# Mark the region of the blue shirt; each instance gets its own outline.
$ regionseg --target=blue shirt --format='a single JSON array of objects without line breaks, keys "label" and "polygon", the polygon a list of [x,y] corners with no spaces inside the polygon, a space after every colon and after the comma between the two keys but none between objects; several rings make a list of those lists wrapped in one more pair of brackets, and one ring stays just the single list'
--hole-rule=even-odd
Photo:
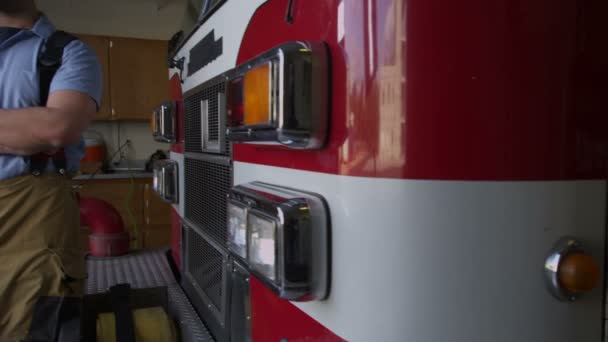
[{"label": "blue shirt", "polygon": [[[37,64],[39,53],[44,41],[56,30],[45,16],[41,16],[31,30],[22,30],[7,38],[0,37],[0,109],[16,109],[36,106],[40,105],[38,69]],[[82,42],[78,40],[70,43],[65,47],[62,64],[52,80],[49,93],[60,90],[69,90],[78,91],[89,95],[99,106],[102,94],[102,71],[95,52]],[[0,181],[27,173],[29,168],[29,158],[21,156],[0,154]],[[68,169],[74,171],[78,169],[79,163],[84,151],[84,144],[82,138],[79,144],[65,147]]]}]

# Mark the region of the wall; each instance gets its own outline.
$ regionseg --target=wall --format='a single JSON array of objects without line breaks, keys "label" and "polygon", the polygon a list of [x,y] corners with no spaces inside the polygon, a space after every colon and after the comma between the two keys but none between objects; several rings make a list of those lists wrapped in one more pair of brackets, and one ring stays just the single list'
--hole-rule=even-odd
[{"label": "wall", "polygon": [[[76,33],[137,38],[168,40],[176,31],[180,30],[184,20],[187,0],[37,0],[38,7],[48,16],[58,29]],[[158,149],[168,150],[168,145],[154,142],[147,122],[93,122],[85,136],[97,137],[100,133],[106,142],[109,154],[113,153],[128,137],[133,143],[126,152],[128,159],[145,160]],[[157,3],[167,3],[159,9]]]},{"label": "wall", "polygon": [[37,0],[38,6],[55,24],[59,29],[77,33],[167,40],[180,28],[184,17],[186,6],[186,0],[180,0],[160,1],[168,3],[159,10],[157,6],[158,0]]},{"label": "wall", "polygon": [[112,161],[119,161],[121,155],[130,160],[141,161],[147,160],[151,154],[159,150],[168,151],[170,145],[156,142],[152,138],[149,125],[147,123],[119,122],[110,121],[104,122],[94,122],[84,134],[85,137],[90,137],[95,138],[102,134],[105,141],[109,156],[113,155],[127,140],[131,140],[131,144],[123,148],[122,153],[116,153]]}]

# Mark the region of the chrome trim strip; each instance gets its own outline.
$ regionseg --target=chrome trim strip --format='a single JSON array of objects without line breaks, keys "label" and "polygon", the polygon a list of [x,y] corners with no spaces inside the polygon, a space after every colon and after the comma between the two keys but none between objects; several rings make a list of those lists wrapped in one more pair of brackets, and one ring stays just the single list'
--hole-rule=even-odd
[{"label": "chrome trim strip", "polygon": [[545,278],[548,291],[559,301],[570,302],[577,300],[581,295],[581,294],[570,292],[561,285],[558,272],[561,263],[568,254],[582,251],[582,245],[578,240],[570,236],[564,236],[555,243],[545,260],[544,267]]},{"label": "chrome trim strip", "polygon": [[208,129],[209,107],[209,100],[201,100],[201,107],[200,105],[201,111],[201,150],[204,151],[206,150],[208,142]]},{"label": "chrome trim strip", "polygon": [[171,102],[164,102],[154,112],[153,117],[155,129],[154,128],[153,136],[154,140],[163,143],[175,143],[177,138],[176,105]]}]

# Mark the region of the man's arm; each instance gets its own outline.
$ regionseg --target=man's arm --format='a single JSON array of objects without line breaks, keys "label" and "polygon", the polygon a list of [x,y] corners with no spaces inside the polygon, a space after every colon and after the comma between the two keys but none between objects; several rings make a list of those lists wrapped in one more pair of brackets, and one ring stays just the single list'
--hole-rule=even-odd
[{"label": "man's arm", "polygon": [[96,110],[96,102],[88,95],[78,91],[70,90],[60,90],[50,93],[47,103],[47,107],[32,107],[20,109],[8,110],[0,109],[0,154],[30,155],[41,152],[52,151],[70,144],[78,142],[83,131],[94,117]]}]

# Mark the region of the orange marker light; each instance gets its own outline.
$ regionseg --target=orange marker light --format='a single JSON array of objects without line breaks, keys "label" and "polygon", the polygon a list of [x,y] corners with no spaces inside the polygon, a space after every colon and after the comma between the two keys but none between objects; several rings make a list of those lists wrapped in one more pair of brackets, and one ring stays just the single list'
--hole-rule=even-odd
[{"label": "orange marker light", "polygon": [[560,266],[558,272],[561,285],[567,290],[573,293],[583,293],[588,292],[595,288],[599,284],[600,272],[599,267],[592,257],[586,254],[580,253],[572,253],[565,257]]},{"label": "orange marker light", "polygon": [[270,99],[271,89],[271,64],[267,63],[256,67],[245,73],[244,78],[244,125],[254,125],[270,123],[271,119]]}]

